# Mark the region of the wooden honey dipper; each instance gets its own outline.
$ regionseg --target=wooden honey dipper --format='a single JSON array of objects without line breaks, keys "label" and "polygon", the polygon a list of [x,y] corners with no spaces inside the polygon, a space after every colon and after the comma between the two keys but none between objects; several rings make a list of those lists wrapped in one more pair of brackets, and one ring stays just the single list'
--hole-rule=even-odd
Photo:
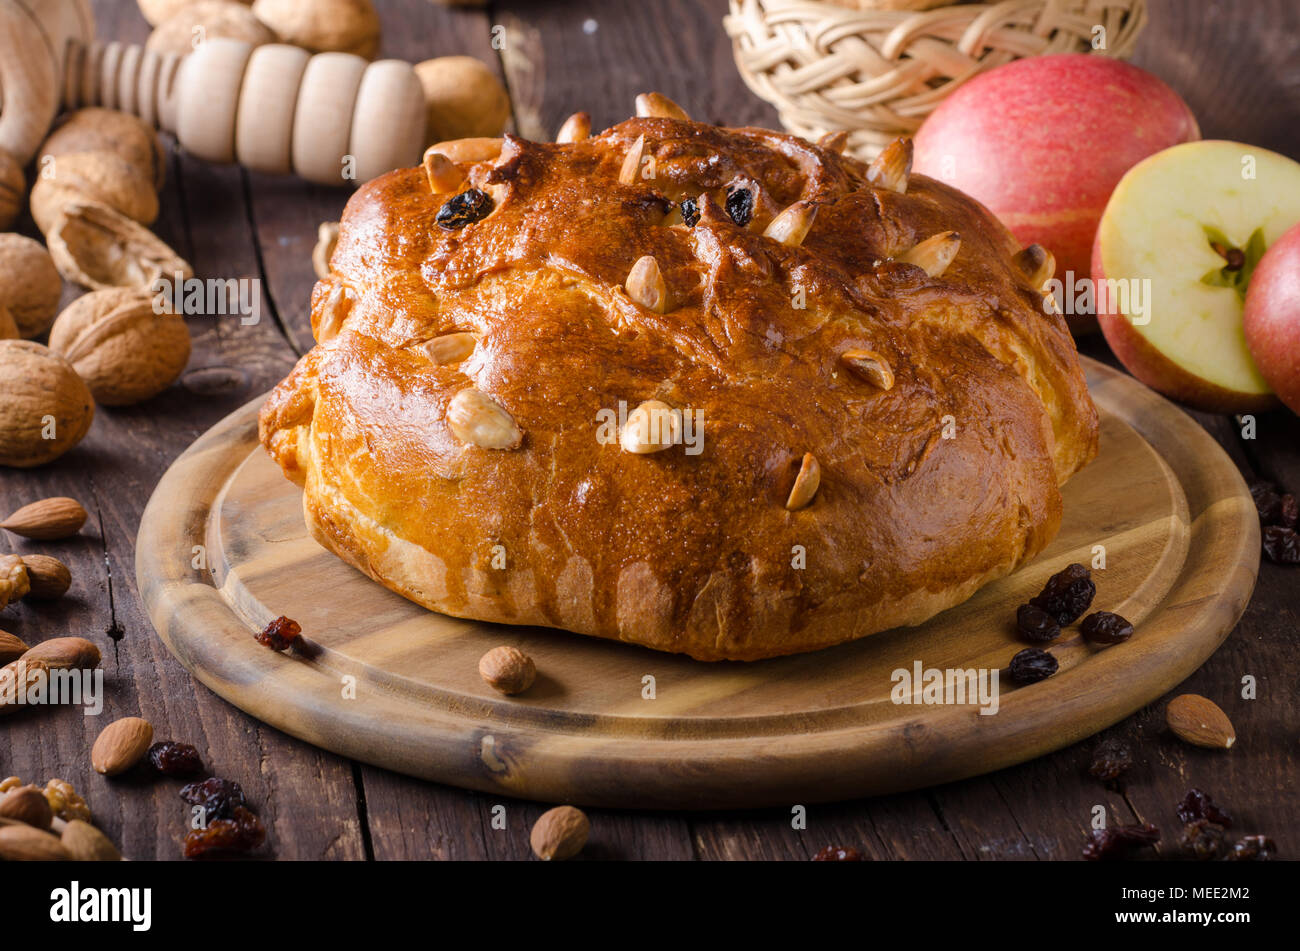
[{"label": "wooden honey dipper", "polygon": [[89,0],[0,0],[0,147],[25,165],[34,157],[59,112],[95,105],[131,113],[174,135],[188,154],[217,163],[237,162],[256,171],[299,176],[327,186],[363,182],[392,169],[419,164],[424,143],[425,109],[421,85],[410,63],[397,60],[367,61],[355,55],[331,52],[312,55],[297,47],[277,44],[257,47],[236,40],[212,39],[184,58],[118,42],[97,43]]}]

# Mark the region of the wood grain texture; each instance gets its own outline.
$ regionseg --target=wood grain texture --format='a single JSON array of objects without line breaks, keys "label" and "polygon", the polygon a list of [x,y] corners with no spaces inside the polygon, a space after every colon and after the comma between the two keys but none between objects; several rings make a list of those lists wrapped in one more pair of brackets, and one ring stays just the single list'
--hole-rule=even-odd
[{"label": "wood grain texture", "polygon": [[[295,735],[350,757],[469,788],[550,801],[641,808],[714,808],[822,801],[924,786],[1020,762],[1097,731],[1181,681],[1217,647],[1243,609],[1253,586],[1258,533],[1253,506],[1232,464],[1188,418],[1123,375],[1094,363],[1090,383],[1104,414],[1101,456],[1065,487],[1067,518],[1057,538],[1035,562],[919,628],[885,633],[833,650],[751,664],[710,664],[548,630],[473,623],[425,612],[347,567],[310,540],[302,520],[300,495],[256,445],[256,404],[233,414],[198,441],[163,477],[141,525],[136,568],[150,618],[171,649],[198,678],[244,710]],[[1037,592],[1048,575],[1071,561],[1090,561],[1098,543],[1107,549],[1100,604],[1133,620],[1144,635],[1118,648],[1096,652],[1071,631],[1052,648],[1063,670],[1044,684],[1018,690],[1004,681],[997,715],[980,717],[973,706],[901,706],[891,700],[892,672],[919,664],[938,669],[1001,669],[1020,646],[1010,631],[1012,608]],[[477,658],[499,642],[518,645],[538,661],[539,681],[525,696],[504,700],[477,677]],[[311,659],[275,654],[255,645],[250,635],[283,613],[300,623],[312,643]],[[206,546],[210,577],[188,563],[194,545]],[[645,676],[657,680],[653,702],[641,696]]]}]

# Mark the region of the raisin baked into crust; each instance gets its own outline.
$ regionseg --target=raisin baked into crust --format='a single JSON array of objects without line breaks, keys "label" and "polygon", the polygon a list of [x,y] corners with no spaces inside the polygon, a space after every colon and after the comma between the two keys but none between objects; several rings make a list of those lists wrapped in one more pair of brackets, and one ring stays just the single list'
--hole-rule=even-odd
[{"label": "raisin baked into crust", "polygon": [[931,179],[910,176],[910,142],[898,141],[870,166],[787,134],[696,124],[660,96],[640,97],[640,115],[591,138],[575,119],[555,145],[519,140],[462,140],[433,147],[422,168],[394,171],[362,187],[348,203],[329,275],[312,292],[312,324],[318,342],[262,408],[261,440],[288,477],[303,486],[306,521],[318,542],[383,585],[431,609],[458,617],[560,628],[703,658],[749,660],[819,648],[932,617],[1036,555],[1059,529],[1062,483],[1095,455],[1099,428],[1069,332],[1042,295],[1052,256],[1036,246],[1021,250],[1007,230],[972,199]]}]

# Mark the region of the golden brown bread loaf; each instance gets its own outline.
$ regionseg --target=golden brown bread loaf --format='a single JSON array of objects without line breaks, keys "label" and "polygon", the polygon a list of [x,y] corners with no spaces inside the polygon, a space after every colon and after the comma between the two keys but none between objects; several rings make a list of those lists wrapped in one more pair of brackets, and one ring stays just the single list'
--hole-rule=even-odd
[{"label": "golden brown bread loaf", "polygon": [[[431,148],[424,169],[396,170],[362,187],[347,205],[330,275],[312,293],[312,322],[318,341],[262,409],[261,440],[289,477],[304,487],[305,519],[320,543],[385,586],[425,606],[457,617],[555,627],[709,659],[754,659],[814,649],[929,618],[1036,555],[1058,530],[1062,504],[1058,486],[1096,454],[1097,420],[1065,321],[1042,304],[1052,258],[1036,246],[1026,250],[978,203],[932,179],[908,178],[910,143],[898,142],[870,166],[785,134],[693,123],[654,94],[639,100],[641,115],[588,139],[583,121],[567,122],[562,144],[468,139]],[[637,406],[656,399],[669,412],[660,431],[638,425]]]}]

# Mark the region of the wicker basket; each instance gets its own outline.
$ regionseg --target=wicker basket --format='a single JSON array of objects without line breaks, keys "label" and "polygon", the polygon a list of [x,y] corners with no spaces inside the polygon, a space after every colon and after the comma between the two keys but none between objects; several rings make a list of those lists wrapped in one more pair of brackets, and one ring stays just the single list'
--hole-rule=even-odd
[{"label": "wicker basket", "polygon": [[[944,97],[975,75],[1018,58],[1061,52],[1095,52],[1114,57],[1128,57],[1146,20],[1146,0],[1006,0],[994,3],[961,3],[920,12],[904,10],[857,10],[823,0],[730,0],[730,13],[724,19],[742,78],[755,93],[775,106],[786,129],[813,140],[829,131],[848,130],[850,151],[867,160],[896,137],[913,132]],[[1093,50],[1096,27],[1104,27],[1105,49]]]}]

